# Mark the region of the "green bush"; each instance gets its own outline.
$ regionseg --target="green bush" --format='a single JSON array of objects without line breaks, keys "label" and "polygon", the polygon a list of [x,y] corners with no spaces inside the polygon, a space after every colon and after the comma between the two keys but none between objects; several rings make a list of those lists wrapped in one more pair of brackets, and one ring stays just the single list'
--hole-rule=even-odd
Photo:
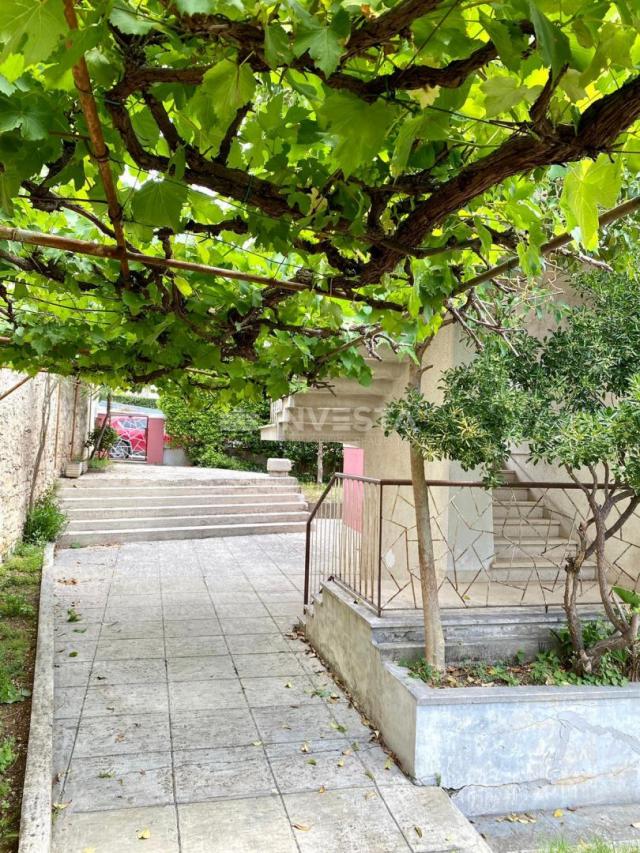
[{"label": "green bush", "polygon": [[53,491],[50,490],[39,498],[28,513],[23,530],[23,542],[30,545],[39,545],[56,539],[66,523],[66,516],[57,505]]},{"label": "green bush", "polygon": [[[205,467],[234,468],[238,470],[265,470],[267,457],[287,457],[294,463],[294,473],[301,481],[314,481],[316,477],[318,444],[314,442],[267,442],[260,439],[260,427],[269,422],[269,404],[267,400],[242,405],[234,408],[223,405],[212,392],[194,391],[188,400],[177,393],[164,393],[160,399],[160,406],[166,418],[166,431],[171,437],[173,445],[184,448],[193,463]],[[324,479],[328,480],[333,473],[342,468],[342,445],[338,443],[324,443]]]},{"label": "green bush", "polygon": [[106,457],[94,457],[88,461],[88,469],[95,471],[104,471],[108,469],[110,465],[110,460]]},{"label": "green bush", "polygon": [[105,429],[101,439],[100,436],[102,429],[102,425],[95,427],[89,435],[85,443],[85,447],[89,448],[95,446],[99,441],[99,446],[96,447],[94,458],[100,454],[106,454],[115,445],[119,438],[119,435],[115,429],[109,425]]}]

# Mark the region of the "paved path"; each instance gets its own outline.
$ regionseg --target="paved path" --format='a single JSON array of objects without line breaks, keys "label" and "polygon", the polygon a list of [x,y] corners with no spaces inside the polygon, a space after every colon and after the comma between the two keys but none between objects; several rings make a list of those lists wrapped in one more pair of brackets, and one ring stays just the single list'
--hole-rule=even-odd
[{"label": "paved path", "polygon": [[289,633],[301,610],[303,536],[292,534],[221,539],[171,541],[58,551],[56,562],[56,716],[54,746],[55,853],[178,853],[301,853],[480,850],[483,843],[439,789],[414,787],[374,740],[371,732],[304,643]]}]

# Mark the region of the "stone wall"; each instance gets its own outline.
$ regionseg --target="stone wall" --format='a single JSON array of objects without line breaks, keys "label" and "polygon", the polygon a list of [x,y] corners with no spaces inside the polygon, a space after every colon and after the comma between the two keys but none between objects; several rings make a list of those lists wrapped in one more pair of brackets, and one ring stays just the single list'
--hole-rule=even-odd
[{"label": "stone wall", "polygon": [[[88,431],[91,403],[89,388],[69,379],[43,373],[30,379],[0,400],[0,559],[4,556],[20,537],[24,521],[30,505],[56,481],[69,457],[81,452]],[[0,373],[0,397],[20,382],[25,375],[2,369]]]}]

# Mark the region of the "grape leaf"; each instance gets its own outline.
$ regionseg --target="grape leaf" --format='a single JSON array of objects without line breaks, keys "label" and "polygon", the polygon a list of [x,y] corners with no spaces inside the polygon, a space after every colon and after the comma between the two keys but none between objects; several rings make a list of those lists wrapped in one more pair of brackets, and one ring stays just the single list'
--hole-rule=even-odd
[{"label": "grape leaf", "polygon": [[11,54],[23,53],[25,67],[47,59],[55,48],[59,40],[68,30],[64,15],[62,0],[41,0],[37,3],[32,0],[2,0],[0,7],[0,40],[5,44],[0,56],[0,63]]},{"label": "grape leaf", "polygon": [[135,219],[144,225],[167,226],[179,231],[181,207],[186,200],[188,191],[186,186],[175,182],[167,181],[155,181],[151,180],[136,192],[132,200],[132,211]]}]

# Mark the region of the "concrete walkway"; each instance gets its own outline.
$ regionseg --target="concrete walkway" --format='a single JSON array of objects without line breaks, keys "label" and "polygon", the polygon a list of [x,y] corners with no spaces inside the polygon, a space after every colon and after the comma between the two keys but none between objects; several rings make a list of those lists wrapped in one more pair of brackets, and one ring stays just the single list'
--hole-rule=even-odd
[{"label": "concrete walkway", "polygon": [[56,557],[56,717],[54,739],[54,853],[178,853],[276,853],[344,851],[480,851],[489,849],[440,789],[414,787],[399,770],[305,644],[290,632],[301,612],[304,539],[300,534],[139,543],[61,551]]}]

